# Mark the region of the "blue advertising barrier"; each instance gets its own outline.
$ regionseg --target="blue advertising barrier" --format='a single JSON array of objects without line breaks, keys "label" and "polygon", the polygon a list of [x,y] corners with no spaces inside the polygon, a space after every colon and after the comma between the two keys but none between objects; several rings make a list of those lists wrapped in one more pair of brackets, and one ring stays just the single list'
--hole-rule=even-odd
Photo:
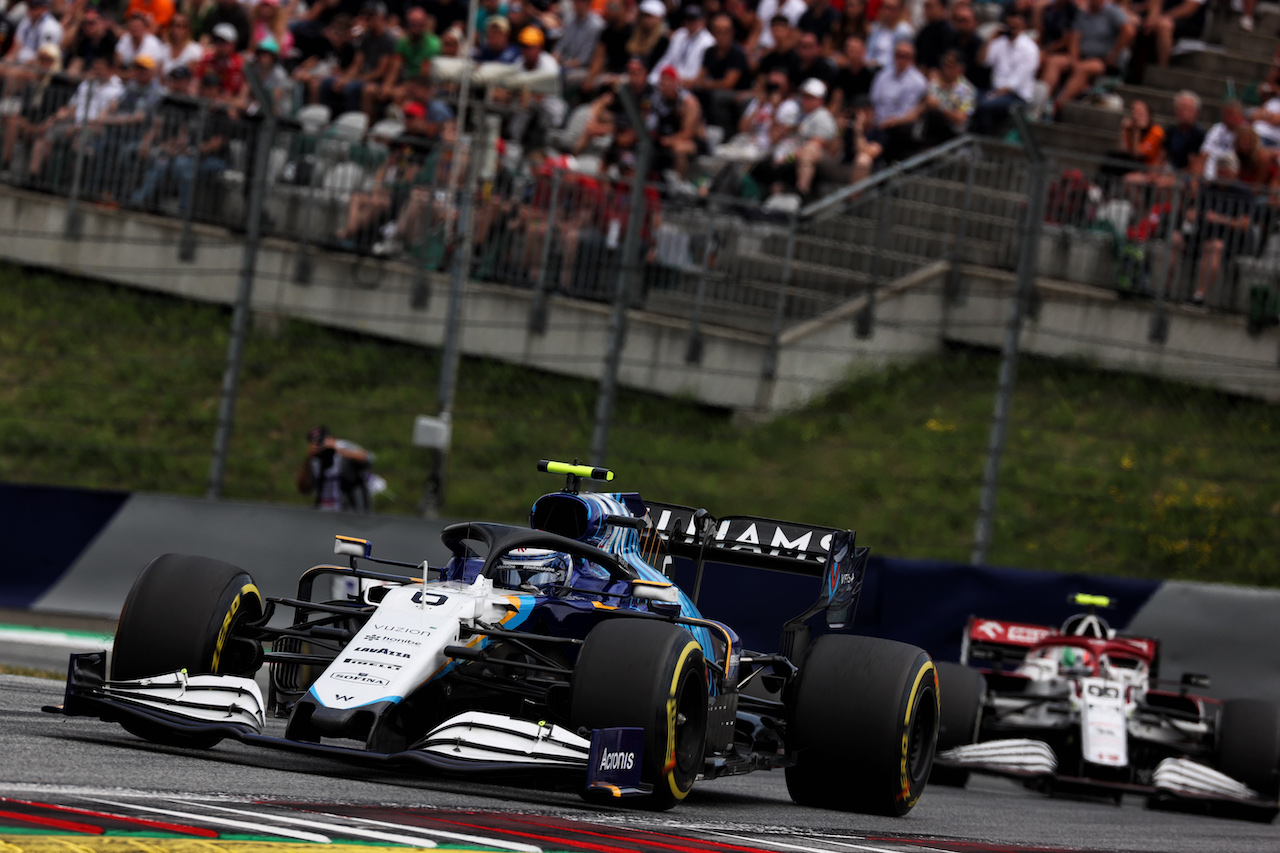
[{"label": "blue advertising barrier", "polygon": [[[1078,592],[1112,597],[1114,606],[1102,614],[1113,627],[1122,631],[1161,586],[1160,582],[1001,568],[979,567],[950,562],[871,557],[853,628],[855,633],[909,642],[925,649],[938,660],[958,660],[963,630],[969,615],[1058,626],[1081,608],[1068,600]],[[783,623],[812,605],[820,592],[820,578],[780,572],[707,564],[697,604],[705,615],[735,627],[746,647],[769,652],[777,650]],[[688,591],[694,589],[694,564],[678,559],[675,572],[677,583]],[[815,634],[826,630],[816,616]]]},{"label": "blue advertising barrier", "polygon": [[0,607],[27,609],[66,573],[97,536],[105,529],[129,497],[128,492],[96,491],[29,485],[0,484],[0,518],[4,519],[6,531],[4,570],[0,575]]}]

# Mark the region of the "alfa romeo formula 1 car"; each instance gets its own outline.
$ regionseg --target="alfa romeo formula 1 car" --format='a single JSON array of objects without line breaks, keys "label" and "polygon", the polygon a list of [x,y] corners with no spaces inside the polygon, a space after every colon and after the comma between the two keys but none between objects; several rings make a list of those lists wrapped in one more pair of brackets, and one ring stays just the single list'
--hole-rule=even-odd
[{"label": "alfa romeo formula 1 car", "polygon": [[[247,572],[211,558],[167,554],[143,569],[123,606],[111,655],[73,655],[63,705],[49,710],[118,722],[138,737],[164,744],[208,749],[225,739],[449,774],[554,775],[589,798],[665,808],[685,798],[696,780],[783,767],[790,796],[800,804],[889,815],[907,814],[924,790],[934,756],[939,712],[936,671],[929,655],[915,646],[848,634],[869,556],[850,531],[739,517],[716,520],[704,511],[643,501],[637,493],[583,493],[581,479],[612,480],[605,469],[542,461],[541,470],[567,475],[566,488],[534,502],[528,528],[486,523],[453,523],[442,532],[451,559],[439,567],[374,558],[368,541],[338,536],[335,548],[351,565],[319,565],[302,573],[295,598],[264,598]],[[656,567],[687,559],[696,566],[699,586],[707,562],[812,575],[822,590],[818,603],[784,625],[781,650],[767,654],[742,648],[733,628],[700,615],[697,604]],[[282,735],[267,733],[268,714],[287,718]],[[270,679],[265,702],[254,676],[265,665]],[[750,527],[741,542],[724,536],[733,524]],[[769,607],[769,589],[758,589],[760,607]]]},{"label": "alfa romeo formula 1 car", "polygon": [[970,617],[963,640],[960,664],[938,662],[942,704],[938,754],[932,777],[934,784],[964,785],[973,770],[1020,778],[1043,790],[1108,794],[1118,801],[1125,792],[1144,793],[1156,807],[1199,809],[1269,821],[1276,815],[1280,780],[1280,709],[1274,703],[1249,699],[1218,701],[1189,691],[1210,686],[1207,676],[1186,674],[1177,685],[1158,681],[1159,643],[1156,639],[1117,634],[1095,610],[1111,603],[1103,596],[1079,595],[1073,601],[1090,609],[1067,620],[1061,628]]}]

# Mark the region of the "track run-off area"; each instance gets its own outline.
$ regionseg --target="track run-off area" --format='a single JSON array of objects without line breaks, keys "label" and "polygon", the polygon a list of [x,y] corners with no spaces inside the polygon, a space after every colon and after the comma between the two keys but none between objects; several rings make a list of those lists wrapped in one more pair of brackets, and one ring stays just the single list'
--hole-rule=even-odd
[{"label": "track run-off area", "polygon": [[[974,779],[965,790],[931,787],[907,818],[893,819],[802,808],[790,802],[782,772],[765,772],[697,784],[688,799],[671,811],[656,813],[588,805],[571,790],[546,790],[539,786],[423,777],[227,741],[207,752],[163,747],[141,741],[114,724],[41,712],[41,707],[61,702],[63,685],[53,680],[0,674],[0,852],[9,853],[100,853],[156,851],[251,853],[300,849],[299,845],[340,843],[352,853],[404,848],[489,850],[528,853],[547,851],[690,853],[849,853],[853,851],[942,851],[950,853],[993,851],[1132,851],[1274,853],[1280,850],[1280,825],[1147,810],[1140,798],[1129,796],[1119,807],[1108,801],[1049,798],[1004,780]],[[271,720],[268,728],[283,730],[283,721]]]}]

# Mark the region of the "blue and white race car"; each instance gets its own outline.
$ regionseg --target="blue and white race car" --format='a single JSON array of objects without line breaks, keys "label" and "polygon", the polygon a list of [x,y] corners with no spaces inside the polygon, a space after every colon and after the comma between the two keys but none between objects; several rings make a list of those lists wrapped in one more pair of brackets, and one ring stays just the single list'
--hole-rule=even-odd
[{"label": "blue and white race car", "polygon": [[[637,493],[583,493],[582,479],[612,480],[605,469],[543,461],[540,469],[567,476],[566,488],[534,502],[529,528],[487,523],[453,523],[442,534],[452,557],[441,567],[373,558],[369,541],[338,536],[335,549],[350,565],[320,565],[303,572],[295,598],[266,598],[244,570],[210,558],[169,554],[155,559],[139,575],[123,607],[110,660],[103,653],[72,656],[64,704],[49,710],[116,721],[138,737],[160,743],[210,748],[223,739],[453,774],[558,774],[589,797],[666,808],[685,798],[697,780],[783,767],[791,797],[800,804],[887,815],[906,815],[922,794],[933,763],[939,716],[936,668],[927,653],[914,646],[848,634],[865,571],[868,549],[855,546],[853,532],[761,519],[713,518],[703,510],[644,502]],[[691,560],[699,582],[707,562],[812,575],[822,580],[816,605],[786,623],[779,652],[744,650],[732,627],[702,616],[695,602],[663,573],[679,560]],[[735,522],[767,533],[746,546],[723,537]],[[254,677],[265,664],[270,681],[266,701]],[[267,715],[288,718],[282,732],[268,733]],[[769,608],[768,589],[760,589],[760,607]]]}]

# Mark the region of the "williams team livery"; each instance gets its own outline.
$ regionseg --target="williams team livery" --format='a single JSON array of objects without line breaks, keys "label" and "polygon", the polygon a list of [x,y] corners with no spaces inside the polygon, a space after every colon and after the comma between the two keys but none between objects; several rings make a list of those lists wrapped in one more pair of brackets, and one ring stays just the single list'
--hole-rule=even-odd
[{"label": "williams team livery", "polygon": [[[368,541],[339,536],[334,547],[350,564],[316,566],[302,573],[295,598],[264,598],[246,571],[210,558],[169,554],[153,560],[139,575],[123,607],[109,663],[104,654],[72,655],[64,705],[46,710],[117,721],[134,735],[158,743],[210,749],[224,738],[445,774],[545,775],[578,789],[583,796],[666,808],[685,798],[696,781],[764,769],[784,769],[789,793],[800,804],[889,815],[907,814],[923,792],[933,762],[939,716],[937,674],[930,656],[914,646],[848,634],[869,556],[852,532],[760,518],[714,518],[704,510],[643,501],[637,493],[583,493],[582,479],[612,480],[605,469],[543,461],[540,470],[566,475],[566,488],[534,502],[528,528],[481,522],[451,524],[441,535],[452,557],[441,567],[374,558]],[[745,650],[731,627],[701,615],[696,603],[707,563],[809,575],[821,580],[819,601],[784,625],[778,651]],[[696,577],[689,594],[670,581],[675,561],[688,561]],[[265,665],[269,686],[265,701],[253,676]],[[769,607],[767,583],[749,591]]]}]

